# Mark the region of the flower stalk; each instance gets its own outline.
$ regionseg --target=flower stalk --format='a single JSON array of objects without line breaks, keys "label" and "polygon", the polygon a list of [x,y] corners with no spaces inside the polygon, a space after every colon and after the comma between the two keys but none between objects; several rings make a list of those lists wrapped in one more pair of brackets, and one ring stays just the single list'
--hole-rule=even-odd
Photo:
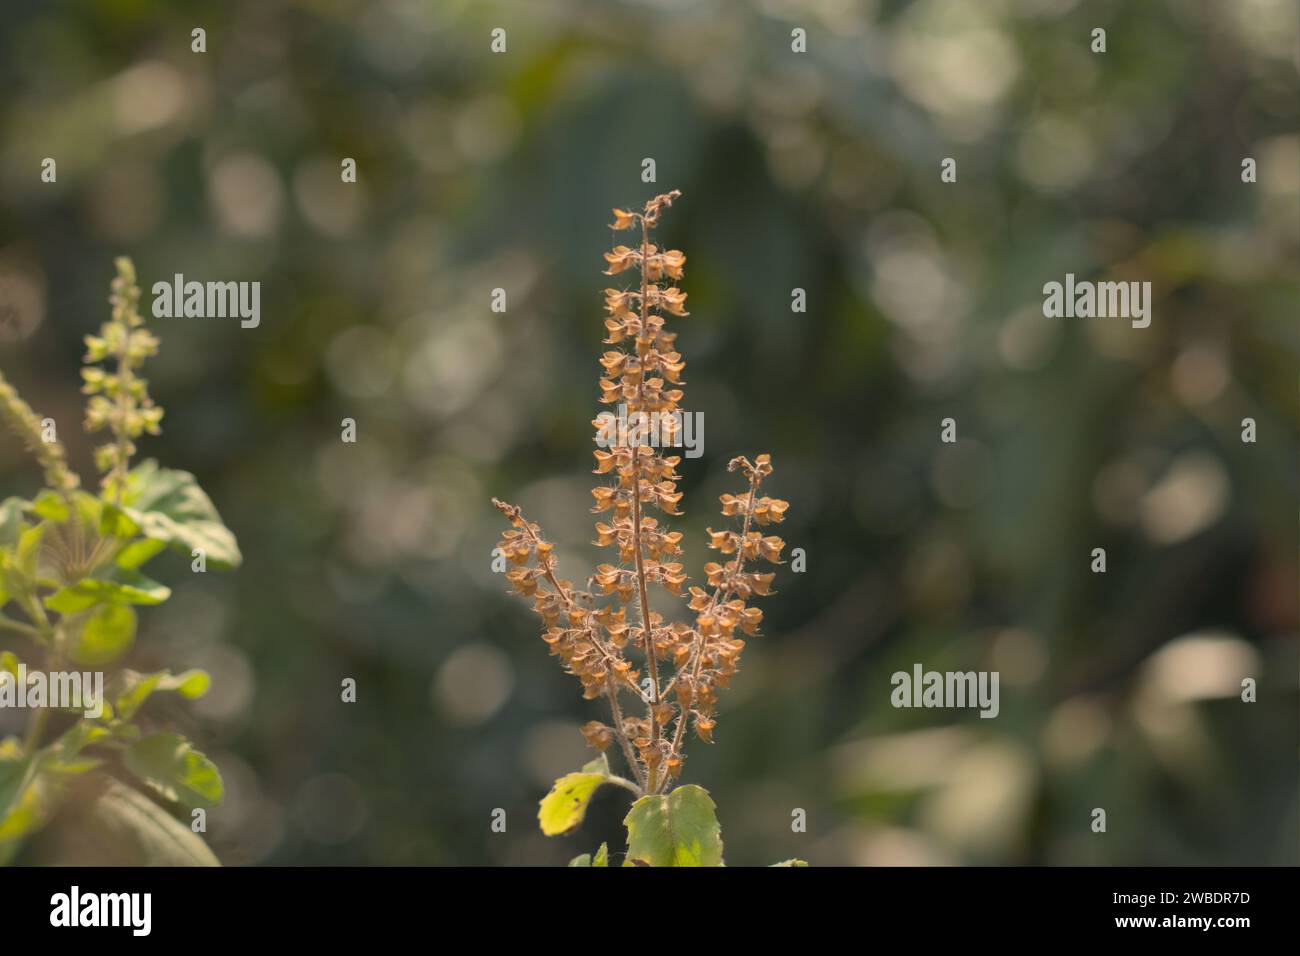
[{"label": "flower stalk", "polygon": [[[147,381],[136,374],[146,360],[157,354],[160,340],[145,328],[138,310],[140,293],[133,264],[125,257],[116,260],[117,275],[111,285],[111,318],[102,325],[99,336],[85,336],[87,367],[82,369],[83,393],[88,395],[85,426],[88,433],[108,429],[113,439],[95,450],[95,461],[102,475],[101,484],[109,498],[120,505],[131,457],[136,453],[135,440],[145,433],[159,435],[163,410],[149,398]],[[113,371],[98,367],[95,363],[114,362]]]},{"label": "flower stalk", "polygon": [[[492,499],[512,525],[497,545],[512,566],[506,574],[515,591],[530,599],[543,621],[543,639],[568,671],[579,678],[587,699],[607,698],[613,726],[592,720],[582,728],[588,743],[602,752],[617,740],[641,795],[659,794],[681,776],[688,723],[703,742],[712,742],[718,693],[736,674],[745,636],[757,635],[763,612],[747,605],[751,597],[769,594],[774,574],[745,571],[745,561],[779,562],[784,541],[752,528],[782,521],[788,502],[758,495],[762,480],[773,472],[769,455],[732,459],[728,470],[742,472],[749,484],[742,496],[721,495],[723,515],[739,519],[740,530],[709,531],[709,546],[732,559],[703,567],[711,593],[693,586],[683,608],[682,532],[672,530],[650,511],[668,518],[680,516],[677,468],[682,458],[660,452],[679,443],[684,360],[675,349],[676,332],[666,330],[668,317],[684,317],[687,294],[678,288],[686,260],[680,250],[662,249],[651,240],[661,215],[681,194],[675,190],[652,198],[640,211],[614,210],[613,230],[640,229],[639,246],[618,245],[605,254],[607,276],[635,269],[637,282],[631,287],[605,289],[605,345],[615,347],[601,355],[600,402],[625,410],[628,428],[620,429],[612,412],[604,412],[591,422],[596,429],[595,473],[613,480],[592,489],[598,546],[617,550],[617,563],[598,564],[584,592],[557,576],[554,548],[516,506]],[[650,606],[652,586],[679,600],[671,621]],[[643,717],[626,714],[619,699],[630,692],[645,708]],[[637,652],[646,672],[645,685],[630,653]]]},{"label": "flower stalk", "polygon": [[69,468],[64,447],[51,434],[48,441],[42,421],[0,372],[0,416],[9,430],[15,434],[41,467],[47,486],[65,495],[75,490],[80,484],[79,477]]}]

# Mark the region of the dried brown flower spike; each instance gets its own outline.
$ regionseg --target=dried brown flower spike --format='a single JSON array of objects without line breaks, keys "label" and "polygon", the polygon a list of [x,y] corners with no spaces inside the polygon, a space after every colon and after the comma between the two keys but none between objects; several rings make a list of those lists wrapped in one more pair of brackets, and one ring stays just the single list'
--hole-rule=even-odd
[{"label": "dried brown flower spike", "polygon": [[[684,361],[673,345],[677,334],[666,330],[667,316],[685,316],[685,294],[675,284],[683,275],[685,255],[652,244],[651,230],[680,193],[675,190],[652,198],[639,213],[615,208],[613,230],[641,229],[638,246],[617,245],[605,255],[608,276],[636,270],[639,280],[633,288],[605,290],[607,345],[620,346],[601,355],[600,402],[619,405],[627,423],[611,441],[611,412],[592,421],[597,430],[596,473],[611,480],[594,488],[597,544],[614,550],[611,562],[598,565],[588,584],[594,595],[556,577],[553,547],[515,506],[492,499],[513,525],[498,545],[513,566],[506,574],[517,592],[529,598],[544,624],[543,639],[582,684],[586,698],[607,698],[613,726],[592,720],[581,730],[591,746],[602,752],[617,741],[636,782],[620,781],[641,794],[658,794],[681,775],[685,733],[689,723],[699,738],[710,743],[716,723],[717,694],[736,674],[746,635],[755,635],[763,613],[748,603],[752,597],[770,594],[774,574],[747,570],[747,563],[779,563],[784,541],[759,529],[782,520],[789,503],[758,494],[762,481],[773,472],[769,455],[731,460],[729,467],[748,481],[739,495],[721,495],[723,515],[738,520],[739,530],[709,531],[710,544],[725,560],[704,565],[708,588],[690,587],[688,605],[695,623],[670,622],[650,608],[652,585],[680,599],[687,578],[680,561],[682,536],[647,511],[675,517],[682,494],[675,489],[681,457],[659,454],[678,426]],[[623,694],[635,701],[636,713],[624,714]]]}]

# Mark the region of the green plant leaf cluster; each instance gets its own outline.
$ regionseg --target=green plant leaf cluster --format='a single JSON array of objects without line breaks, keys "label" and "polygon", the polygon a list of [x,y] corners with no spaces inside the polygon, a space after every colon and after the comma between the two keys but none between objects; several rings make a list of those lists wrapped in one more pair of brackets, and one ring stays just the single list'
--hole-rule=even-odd
[{"label": "green plant leaf cluster", "polygon": [[572,859],[569,864],[570,867],[608,867],[608,844],[602,843],[595,854],[584,853]]},{"label": "green plant leaf cluster", "polygon": [[[185,811],[220,803],[223,782],[215,765],[178,734],[163,731],[143,736],[134,721],[149,699],[160,692],[195,700],[207,692],[211,679],[202,671],[140,673],[118,665],[136,641],[138,610],[167,601],[171,589],[145,576],[140,568],[169,545],[189,553],[200,546],[215,566],[236,566],[241,558],[232,536],[190,474],[162,469],[149,460],[129,471],[121,508],[81,490],[64,497],[43,492],[31,501],[11,497],[0,504],[0,641],[21,643],[28,670],[105,672],[102,712],[97,718],[72,709],[31,716],[45,728],[74,722],[47,741],[40,732],[25,744],[11,738],[0,747],[0,863],[14,856],[23,841],[49,822],[73,778],[96,771],[120,770],[167,805]],[[0,652],[0,667],[16,685],[23,661],[13,649]]]},{"label": "green plant leaf cluster", "polygon": [[[162,411],[148,399],[147,383],[133,373],[158,344],[141,326],[133,268],[121,260],[113,289],[114,319],[88,340],[88,362],[117,361],[117,372],[94,367],[84,370],[88,428],[110,432],[111,442],[96,453],[104,473],[99,493],[88,492],[67,466],[61,446],[44,441],[37,417],[0,375],[0,418],[35,453],[47,483],[33,498],[8,497],[0,501],[0,684],[0,706],[17,694],[21,675],[78,673],[93,680],[75,700],[32,700],[25,738],[0,739],[0,864],[14,858],[26,840],[52,820],[73,785],[94,794],[90,825],[117,831],[134,826],[140,831],[124,842],[152,860],[215,863],[202,841],[170,814],[215,806],[223,797],[222,779],[217,766],[180,734],[158,728],[143,733],[136,721],[153,695],[167,693],[193,700],[206,694],[211,679],[202,671],[140,673],[121,664],[136,643],[139,611],[169,600],[171,589],[145,575],[144,567],[168,547],[185,555],[194,570],[236,568],[242,560],[235,538],[191,473],[161,467],[152,459],[129,465],[135,438],[156,432]],[[95,699],[94,678],[102,685],[102,698]]]},{"label": "green plant leaf cluster", "polygon": [[[656,866],[661,867],[724,866],[723,843],[715,805],[707,790],[690,783],[665,794],[640,795],[633,803],[623,822],[627,829],[627,847],[622,866]],[[549,836],[570,834],[579,827],[595,792],[603,784],[614,783],[634,789],[629,783],[611,775],[603,754],[578,771],[560,777],[539,804],[539,822],[543,833]],[[596,852],[579,854],[570,861],[569,867],[606,867],[610,864],[608,846],[603,842]],[[772,865],[776,867],[806,867],[807,863],[797,858]]]}]

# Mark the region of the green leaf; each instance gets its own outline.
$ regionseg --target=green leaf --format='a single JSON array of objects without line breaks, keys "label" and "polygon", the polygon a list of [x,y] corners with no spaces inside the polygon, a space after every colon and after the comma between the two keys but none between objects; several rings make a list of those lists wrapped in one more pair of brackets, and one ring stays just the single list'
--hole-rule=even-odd
[{"label": "green leaf", "polygon": [[62,522],[67,520],[71,512],[66,498],[58,493],[47,489],[41,491],[33,501],[30,510],[41,518],[57,522]]},{"label": "green leaf", "polygon": [[634,803],[624,822],[628,829],[628,850],[625,865],[676,866],[722,866],[723,846],[713,801],[703,788],[692,784],[680,787],[666,795],[643,796]]},{"label": "green leaf", "polygon": [[98,757],[69,757],[51,761],[45,769],[54,774],[63,774],[67,777],[75,777],[79,774],[88,774],[92,770],[97,770],[105,763]]},{"label": "green leaf", "polygon": [[63,789],[53,778],[40,772],[39,755],[15,759],[0,759],[0,864],[6,862],[16,853],[24,839],[45,824],[53,814]]},{"label": "green leaf", "polygon": [[128,670],[124,671],[121,678],[123,686],[116,699],[115,705],[118,716],[124,720],[130,720],[150,696],[157,691],[173,691],[188,699],[195,699],[205,695],[211,684],[210,676],[204,671],[195,669],[174,676],[166,670],[150,674],[143,674]]},{"label": "green leaf", "polygon": [[607,844],[602,842],[596,854],[584,853],[573,858],[568,865],[570,867],[608,867],[608,851]]},{"label": "green leaf", "polygon": [[29,507],[30,514],[53,524],[74,523],[92,536],[101,532],[105,509],[110,507],[93,494],[83,490],[62,493],[46,489],[39,493]]},{"label": "green leaf", "polygon": [[790,859],[770,865],[772,867],[808,867],[809,865],[806,861],[799,859]]},{"label": "green leaf", "polygon": [[139,538],[126,545],[116,556],[115,563],[123,569],[134,570],[142,566],[165,548],[166,544],[159,540],[148,538]]},{"label": "green leaf", "polygon": [[587,764],[582,771],[568,774],[558,779],[550,791],[540,802],[538,817],[542,832],[548,836],[564,834],[572,831],[581,824],[591,799],[596,789],[609,779],[608,764],[603,754],[597,759]]},{"label": "green leaf", "polygon": [[61,614],[75,614],[99,604],[124,604],[155,605],[167,600],[171,593],[169,588],[133,571],[119,570],[111,577],[89,577],[63,588],[46,598],[44,602],[47,607]]},{"label": "green leaf", "polygon": [[13,812],[28,781],[31,770],[31,759],[20,754],[16,758],[0,759],[0,834],[5,832],[4,828]]},{"label": "green leaf", "polygon": [[144,535],[191,555],[194,549],[202,549],[210,565],[229,568],[238,566],[242,559],[234,535],[223,523],[214,505],[192,475],[186,472],[159,468],[156,462],[148,460],[133,468],[127,478],[123,510],[140,528]]},{"label": "green leaf", "polygon": [[206,671],[199,669],[192,669],[173,676],[166,671],[161,672],[162,676],[157,689],[165,691],[174,691],[186,699],[197,699],[205,696],[211,685],[211,677]]},{"label": "green leaf", "polygon": [[594,759],[583,765],[580,772],[587,773],[598,773],[608,777],[610,776],[610,769],[607,757],[604,753],[600,753]]},{"label": "green leaf", "polygon": [[24,515],[31,508],[33,503],[27,500],[15,497],[9,497],[0,502],[0,546],[13,546],[24,529]]},{"label": "green leaf", "polygon": [[105,604],[100,606],[79,622],[71,644],[71,656],[77,663],[90,666],[109,664],[130,649],[135,637],[137,624],[136,612],[129,605]]},{"label": "green leaf", "polygon": [[104,761],[95,757],[83,756],[82,752],[87,746],[112,735],[108,729],[88,720],[80,720],[67,730],[55,741],[38,752],[38,766],[41,771],[60,775],[65,778],[82,774],[98,768]]},{"label": "green leaf", "polygon": [[103,503],[98,523],[99,533],[103,536],[128,540],[140,532],[139,526],[120,508],[110,503]]},{"label": "green leaf", "polygon": [[25,578],[29,579],[34,578],[36,574],[40,545],[48,525],[43,523],[22,531],[18,537],[15,552],[15,566],[18,572]]},{"label": "green leaf", "polygon": [[57,826],[67,831],[49,859],[36,858],[32,862],[60,866],[219,866],[219,862],[200,836],[145,795],[113,780],[88,808],[76,807],[75,813],[62,815]]},{"label": "green leaf", "polygon": [[65,731],[51,748],[47,748],[54,752],[59,760],[68,761],[76,757],[88,746],[113,735],[110,730],[88,720],[81,720]]},{"label": "green leaf", "polygon": [[217,766],[184,738],[169,731],[149,735],[127,749],[124,754],[124,763],[132,773],[155,788],[167,799],[175,801],[188,808],[213,806],[220,802],[223,792],[223,784]]},{"label": "green leaf", "polygon": [[0,608],[12,598],[20,597],[29,593],[33,583],[22,576],[16,569],[14,558],[10,550],[4,546],[0,544]]},{"label": "green leaf", "polygon": [[92,494],[83,490],[77,490],[70,495],[77,516],[84,527],[89,530],[97,529],[101,520],[104,504],[99,498]]}]

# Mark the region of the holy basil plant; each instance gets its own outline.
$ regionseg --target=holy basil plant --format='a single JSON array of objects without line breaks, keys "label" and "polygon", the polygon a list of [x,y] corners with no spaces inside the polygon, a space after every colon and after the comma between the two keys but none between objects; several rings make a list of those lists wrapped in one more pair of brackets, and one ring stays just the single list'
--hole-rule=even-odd
[{"label": "holy basil plant", "polygon": [[[755,568],[779,564],[784,541],[766,530],[783,520],[789,502],[760,493],[774,469],[769,454],[732,458],[728,469],[746,479],[740,493],[720,496],[722,514],[733,526],[708,530],[709,544],[724,560],[704,564],[704,587],[690,586],[681,561],[683,534],[668,524],[681,513],[677,470],[682,458],[662,450],[681,446],[692,419],[681,409],[684,362],[668,317],[685,317],[684,253],[651,242],[662,213],[681,195],[677,189],[650,199],[639,212],[614,208],[611,229],[640,232],[636,247],[619,244],[605,254],[607,276],[631,273],[631,282],[605,290],[605,345],[615,346],[601,355],[600,402],[620,409],[596,417],[595,473],[604,479],[592,491],[598,545],[613,550],[610,562],[597,565],[585,591],[558,576],[555,548],[517,506],[492,499],[510,523],[494,555],[515,591],[529,600],[542,621],[542,641],[582,686],[585,699],[606,701],[610,722],[589,721],[581,731],[598,758],[557,781],[540,805],[539,820],[543,834],[562,835],[579,826],[594,791],[606,783],[627,789],[637,797],[624,821],[628,831],[624,865],[721,866],[723,846],[713,800],[696,784],[677,785],[685,766],[688,728],[705,745],[714,742],[718,698],[736,676],[747,637],[757,636],[763,613],[753,600],[770,594],[775,573]],[[603,844],[596,853],[577,856],[572,865],[607,866],[610,852]],[[607,752],[621,753],[627,776],[611,774]],[[658,611],[651,608],[650,594],[660,595]]]},{"label": "holy basil plant", "polygon": [[140,672],[120,665],[135,643],[139,610],[168,600],[170,589],[145,575],[144,566],[167,548],[183,553],[194,571],[235,568],[242,560],[235,538],[191,473],[161,467],[151,459],[133,465],[136,439],[159,432],[163,410],[152,401],[139,369],[159,347],[138,313],[139,291],[131,261],[119,258],[110,301],[113,313],[98,335],[88,336],[83,392],[87,395],[85,430],[107,435],[94,457],[101,476],[97,492],[87,491],[69,466],[53,420],[40,418],[0,374],[0,417],[40,464],[45,485],[30,498],[10,497],[0,501],[0,707],[14,707],[26,717],[24,735],[0,738],[0,864],[12,861],[55,816],[66,810],[79,834],[56,851],[52,862],[85,862],[84,849],[92,845],[101,852],[95,863],[217,864],[202,837],[206,809],[221,801],[223,786],[218,768],[183,736],[148,719],[148,702],[161,693],[194,700],[208,692],[209,676],[201,670]]}]

